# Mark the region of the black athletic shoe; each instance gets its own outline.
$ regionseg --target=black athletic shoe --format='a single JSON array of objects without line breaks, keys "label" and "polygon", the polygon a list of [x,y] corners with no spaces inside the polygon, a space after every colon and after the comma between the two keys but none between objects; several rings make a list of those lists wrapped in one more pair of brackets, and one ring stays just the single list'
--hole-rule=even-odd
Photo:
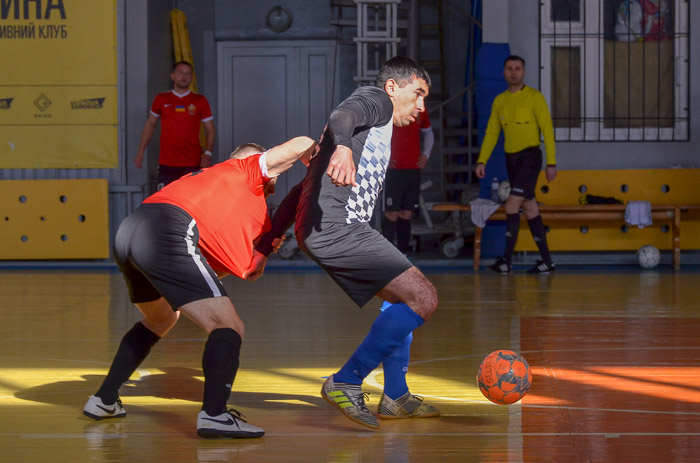
[{"label": "black athletic shoe", "polygon": [[503,257],[499,257],[494,264],[490,265],[488,268],[497,273],[499,273],[502,275],[507,275],[511,273],[512,269],[510,265],[506,261]]},{"label": "black athletic shoe", "polygon": [[526,272],[529,274],[546,274],[556,269],[554,262],[546,263],[542,260],[538,260],[534,267]]}]

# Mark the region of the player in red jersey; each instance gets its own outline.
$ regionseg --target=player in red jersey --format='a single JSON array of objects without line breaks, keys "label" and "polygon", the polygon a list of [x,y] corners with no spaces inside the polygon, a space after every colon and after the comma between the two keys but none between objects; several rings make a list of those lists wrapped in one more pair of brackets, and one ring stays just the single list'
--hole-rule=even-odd
[{"label": "player in red jersey", "polygon": [[277,176],[291,167],[304,153],[308,157],[316,144],[309,137],[297,137],[264,153],[257,145],[245,145],[234,153],[231,159],[181,178],[145,200],[139,208],[122,222],[114,241],[114,257],[127,283],[131,300],[143,315],[143,319],[135,324],[123,338],[105,380],[97,392],[89,398],[83,410],[85,415],[94,419],[122,417],[126,415],[118,395],[119,389],[146,357],[153,345],[173,327],[182,312],[209,333],[202,360],[205,381],[202,410],[198,414],[197,431],[201,437],[261,437],[264,433],[262,428],[248,424],[237,411],[225,408],[239,364],[239,354],[245,327],[219,279],[228,272],[241,277],[253,264],[253,241],[270,226],[265,196]]},{"label": "player in red jersey", "polygon": [[408,252],[411,233],[411,220],[413,212],[419,208],[420,186],[420,170],[424,168],[429,158],[434,142],[434,136],[429,117],[427,112],[422,112],[416,121],[404,127],[394,127],[392,135],[391,158],[385,181],[385,217],[382,224],[382,233],[392,244],[396,235],[397,247],[403,254]]},{"label": "player in red jersey", "polygon": [[[211,159],[215,136],[215,130],[212,114],[208,100],[203,96],[190,90],[193,79],[193,69],[190,63],[178,61],[173,68],[171,75],[174,87],[171,91],[158,94],[153,101],[150,112],[142,133],[138,152],[134,160],[136,167],[141,168],[143,164],[144,152],[153,134],[158,121],[161,120],[160,150],[158,172],[158,189],[185,175],[211,165]],[[199,139],[200,123],[204,125],[206,137],[204,152]]]}]

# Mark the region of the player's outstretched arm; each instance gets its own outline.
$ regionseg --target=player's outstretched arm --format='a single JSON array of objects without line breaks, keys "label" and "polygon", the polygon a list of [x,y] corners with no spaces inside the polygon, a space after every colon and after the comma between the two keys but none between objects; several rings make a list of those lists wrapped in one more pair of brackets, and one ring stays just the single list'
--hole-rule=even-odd
[{"label": "player's outstretched arm", "polygon": [[269,176],[276,176],[291,168],[294,162],[304,156],[305,158],[309,156],[311,151],[315,150],[315,143],[310,137],[300,136],[292,139],[280,145],[273,147],[267,153],[266,160]]},{"label": "player's outstretched arm", "polygon": [[276,209],[271,221],[271,229],[261,237],[256,244],[255,250],[263,255],[268,256],[274,251],[281,246],[282,242],[276,243],[276,240],[286,236],[287,231],[295,221],[296,211],[303,188],[303,180],[292,188]]}]

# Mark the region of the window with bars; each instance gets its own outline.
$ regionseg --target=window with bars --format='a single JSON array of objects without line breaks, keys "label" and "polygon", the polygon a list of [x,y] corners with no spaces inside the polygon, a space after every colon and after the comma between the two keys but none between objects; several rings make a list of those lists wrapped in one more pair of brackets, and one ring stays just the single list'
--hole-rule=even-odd
[{"label": "window with bars", "polygon": [[540,4],[541,91],[549,100],[557,141],[688,141],[689,112],[688,107],[689,86],[688,39],[689,20],[687,0],[543,0]]}]

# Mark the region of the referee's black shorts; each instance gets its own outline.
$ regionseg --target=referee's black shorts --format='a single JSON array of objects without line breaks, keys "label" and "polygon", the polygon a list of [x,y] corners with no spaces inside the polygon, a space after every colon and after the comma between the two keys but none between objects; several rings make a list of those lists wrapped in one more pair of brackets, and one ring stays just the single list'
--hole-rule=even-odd
[{"label": "referee's black shorts", "polygon": [[393,245],[367,223],[362,222],[353,224],[327,223],[297,227],[296,236],[300,248],[319,264],[359,307],[363,306],[375,295],[390,282],[412,266],[411,262]]},{"label": "referee's black shorts", "polygon": [[114,254],[116,262],[126,281],[128,288],[131,302],[136,303],[150,302],[164,297],[175,311],[187,303],[203,299],[227,295],[220,281],[201,253],[198,247],[199,234],[196,222],[187,212],[173,205],[149,203],[142,205],[122,222],[117,232],[114,243]]},{"label": "referee's black shorts", "polygon": [[515,153],[506,153],[506,167],[512,195],[524,197],[526,199],[535,199],[535,190],[539,174],[542,168],[542,152],[539,146],[534,146]]}]

